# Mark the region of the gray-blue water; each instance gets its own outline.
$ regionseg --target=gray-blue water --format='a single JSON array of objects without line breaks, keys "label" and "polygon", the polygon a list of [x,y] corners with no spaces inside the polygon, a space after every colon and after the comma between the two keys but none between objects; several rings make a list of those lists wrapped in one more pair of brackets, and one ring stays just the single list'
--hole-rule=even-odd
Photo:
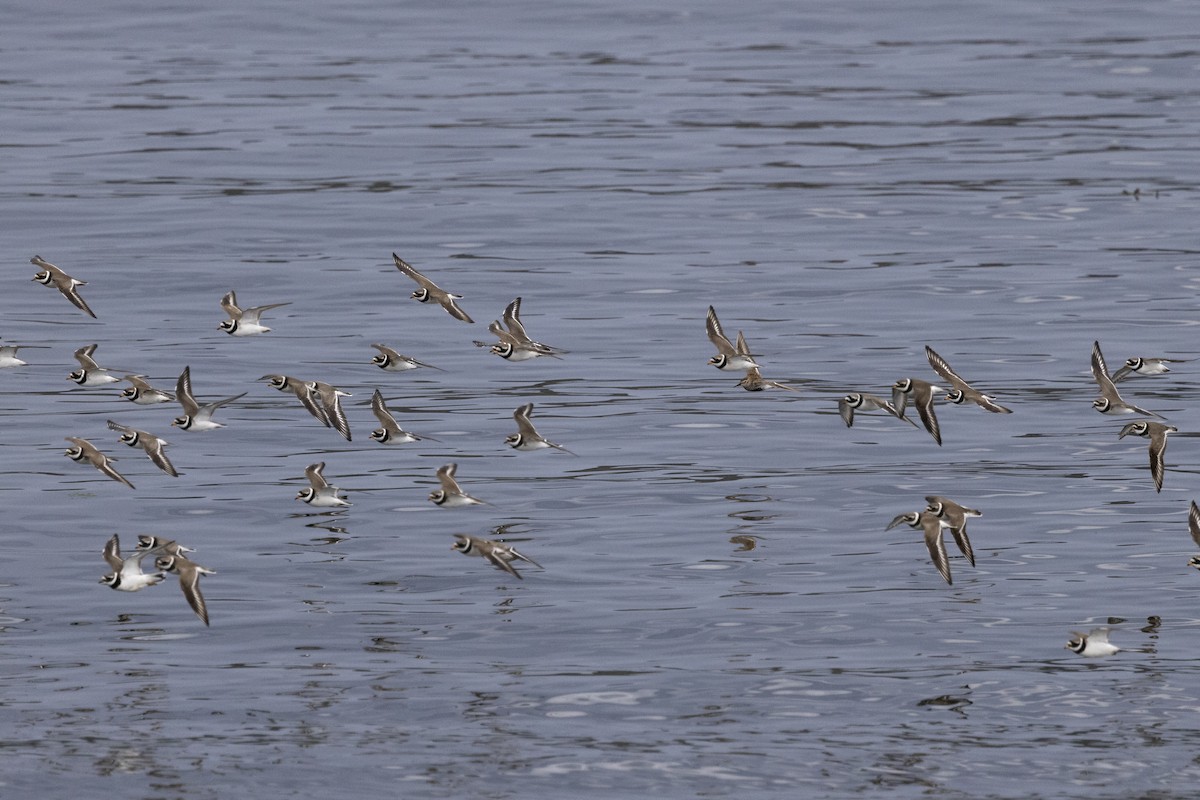
[{"label": "gray-blue water", "polygon": [[[664,797],[1190,797],[1200,776],[1200,576],[1188,566],[1187,502],[1200,494],[1200,361],[1121,384],[1126,397],[1176,424],[1161,495],[1150,482],[1145,443],[1094,411],[1088,353],[1099,338],[1112,369],[1133,355],[1197,358],[1200,6],[1183,2],[686,3],[663,9],[632,2],[273,3],[9,3],[0,35],[0,214],[5,272],[0,333],[30,364],[1,372],[0,797]],[[931,379],[926,344],[1014,414],[938,404],[944,442],[878,413],[844,427],[835,400],[854,389],[885,395],[899,377]],[[133,595],[101,587],[103,541],[155,532],[196,548],[213,625],[206,629],[188,608],[175,580]],[[66,381],[75,349],[92,342],[100,363],[169,388],[187,364],[200,401],[249,392],[217,414],[228,426],[208,433],[171,429],[177,405],[142,407]],[[970,526],[978,568],[953,557],[954,586],[940,580],[917,533],[885,524],[943,494],[984,511]],[[731,334],[743,329],[767,376],[800,389],[748,394],[711,366],[703,316],[711,303]],[[344,389],[354,439],[349,444],[257,379],[269,372],[327,381]],[[512,365],[471,344],[517,295],[531,335],[571,353]],[[454,533],[506,537],[539,563],[518,580],[450,549]],[[407,298],[415,286],[390,264],[393,250],[454,293],[479,323],[469,326]],[[265,315],[271,334],[235,340],[219,331],[221,295],[233,288],[244,305],[291,302]],[[369,441],[373,389],[381,388],[403,427],[440,439],[387,449]],[[35,252],[82,279],[95,322],[31,279]],[[108,418],[164,436],[181,477],[169,478],[105,427]],[[90,438],[138,486],[133,491],[63,457],[65,435]],[[354,505],[323,514],[293,499],[316,460]],[[526,401],[542,433],[579,454],[514,452],[502,443]],[[483,507],[445,510],[428,503],[436,468],[451,461]],[[1121,653],[1087,661],[1063,648],[1071,632],[1107,624]],[[370,365],[378,341],[444,369],[392,374]]]}]

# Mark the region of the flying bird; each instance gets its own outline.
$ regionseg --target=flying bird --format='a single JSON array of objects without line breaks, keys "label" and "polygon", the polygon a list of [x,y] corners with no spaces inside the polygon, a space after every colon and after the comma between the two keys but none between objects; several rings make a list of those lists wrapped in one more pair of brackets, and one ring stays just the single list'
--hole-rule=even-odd
[{"label": "flying bird", "polygon": [[456,300],[461,299],[461,295],[452,294],[442,289],[394,253],[392,253],[395,265],[401,272],[416,282],[419,288],[411,294],[411,298],[423,303],[433,302],[442,306],[452,317],[468,323],[474,323],[473,319],[457,304]]},{"label": "flying bird", "polygon": [[78,287],[88,284],[87,282],[73,278],[56,266],[36,255],[31,258],[31,263],[41,268],[32,279],[45,285],[54,287],[74,305],[96,319],[95,314],[78,292]]}]

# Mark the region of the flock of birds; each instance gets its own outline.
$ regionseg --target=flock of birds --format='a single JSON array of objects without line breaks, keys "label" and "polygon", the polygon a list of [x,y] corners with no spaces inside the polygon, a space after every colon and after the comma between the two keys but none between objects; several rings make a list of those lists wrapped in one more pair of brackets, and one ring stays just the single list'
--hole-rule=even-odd
[{"label": "flock of birds", "polygon": [[[118,533],[105,543],[101,554],[112,570],[99,581],[117,591],[134,592],[162,583],[166,573],[177,575],[185,600],[205,625],[209,625],[209,612],[200,585],[200,577],[217,574],[189,558],[194,550],[169,539],[142,534],[132,554],[122,555]],[[183,411],[170,424],[184,431],[208,431],[224,426],[213,417],[220,408],[243,397],[245,393],[201,404],[193,394],[190,367],[184,366],[172,393],[155,387],[142,375],[117,373],[100,365],[95,359],[96,343],[74,351],[80,367],[67,377],[83,387],[128,382],[120,397],[142,406],[177,402]],[[340,400],[349,394],[326,382],[301,380],[283,374],[268,374],[259,379],[278,391],[293,394],[307,412],[350,442],[352,434]],[[473,343],[508,361],[523,361],[541,356],[560,358],[566,351],[531,339],[520,320],[520,296],[506,306],[501,320],[488,325],[497,341]],[[540,568],[540,564],[503,540],[456,534],[452,549],[465,555],[481,557],[498,569],[522,580],[513,562],[524,562]],[[228,318],[217,327],[231,336],[261,335],[272,330],[262,322],[263,313],[289,304],[275,303],[249,308],[239,306],[234,290],[220,300]],[[411,297],[421,302],[438,304],[454,318],[472,324],[472,318],[455,302],[462,297],[445,291],[393,253],[395,267],[418,284]],[[108,427],[119,433],[118,442],[142,450],[159,469],[173,477],[180,475],[165,452],[167,442],[153,433],[109,420]],[[525,403],[512,412],[517,428],[504,442],[517,451],[554,449],[574,455],[569,449],[542,436],[532,422],[534,403]],[[339,489],[325,478],[323,461],[309,465],[305,471],[309,487],[297,492],[296,499],[316,508],[336,508],[350,505]],[[97,318],[78,290],[87,284],[38,256],[30,260],[39,270],[32,279],[57,290],[81,311]],[[388,408],[380,390],[375,390],[370,407],[380,426],[370,434],[370,439],[386,446],[431,439],[404,430]],[[86,438],[71,436],[65,456],[93,467],[109,478],[133,489],[133,483],[116,469],[112,459]],[[457,464],[449,462],[435,472],[440,486],[427,498],[438,507],[453,508],[486,503],[464,491],[457,480]],[[385,371],[398,372],[422,368],[439,369],[400,353],[387,345],[375,343],[372,363]],[[26,363],[16,355],[22,345],[0,345],[0,367],[19,367]],[[142,563],[151,558],[155,570],[146,572]]]},{"label": "flock of birds", "polygon": [[[942,356],[926,346],[928,364],[950,386],[947,390],[921,378],[905,377],[892,384],[890,399],[863,392],[850,393],[838,400],[838,412],[847,427],[853,426],[855,414],[879,410],[920,428],[905,412],[911,403],[924,427],[940,447],[942,439],[934,404],[940,392],[952,404],[972,403],[991,413],[1013,413],[961,377]],[[142,534],[132,555],[122,556],[118,535],[111,536],[101,553],[113,571],[100,580],[114,590],[136,592],[164,581],[166,573],[177,575],[185,598],[198,617],[208,626],[209,618],[199,578],[216,573],[190,559],[191,549],[172,541]],[[1122,426],[1117,438],[1134,435],[1148,439],[1150,472],[1158,492],[1163,485],[1167,436],[1177,430],[1158,415],[1123,400],[1116,384],[1132,375],[1162,375],[1181,359],[1131,357],[1114,373],[1109,372],[1098,342],[1093,343],[1090,368],[1101,394],[1091,405],[1104,415],[1136,415],[1144,417]],[[86,386],[127,381],[121,397],[139,405],[178,402],[183,412],[170,423],[183,430],[200,431],[224,427],[212,418],[218,409],[243,397],[245,393],[202,404],[193,395],[189,366],[179,375],[174,394],[153,387],[141,374],[117,375],[96,363],[94,343],[74,352],[80,367],[68,376],[78,384]],[[975,567],[975,557],[967,532],[967,521],[983,513],[946,497],[927,495],[925,509],[896,515],[886,529],[904,524],[921,532],[933,564],[948,585],[953,581],[943,532],[947,529],[966,561]],[[741,330],[733,341],[725,334],[714,308],[709,305],[705,331],[717,351],[708,363],[720,370],[744,373],[737,385],[747,391],[796,388],[765,378]],[[260,379],[279,392],[292,393],[309,414],[350,441],[352,436],[340,399],[349,395],[331,384],[269,373]],[[567,352],[532,339],[520,320],[520,296],[505,308],[502,321],[493,321],[488,328],[497,341],[473,343],[510,362],[543,357],[559,358]],[[452,549],[466,555],[479,556],[511,575],[522,579],[512,562],[542,566],[503,540],[457,534]],[[446,291],[393,253],[395,268],[418,284],[411,299],[441,306],[452,318],[468,323],[475,322],[457,302],[461,296]],[[261,322],[263,313],[289,304],[281,302],[243,309],[232,290],[220,300],[228,318],[218,328],[233,336],[261,335],[272,330]],[[164,451],[166,441],[151,433],[109,420],[109,428],[120,433],[119,442],[141,449],[158,468],[170,476],[179,475]],[[526,403],[512,412],[518,429],[505,439],[506,444],[519,451],[555,449],[571,454],[571,450],[540,435],[532,423],[533,403]],[[86,284],[36,255],[30,261],[41,270],[32,279],[58,290],[76,307],[96,318],[78,289]],[[334,508],[350,504],[325,477],[323,461],[305,469],[309,484],[295,498],[315,507]],[[457,463],[448,463],[437,470],[438,487],[428,497],[438,507],[453,508],[485,503],[464,491],[457,481]],[[400,444],[430,439],[401,429],[377,388],[370,406],[380,425],[369,437],[380,444]],[[112,466],[111,459],[86,438],[66,437],[72,445],[64,454],[133,489],[133,484]],[[1086,657],[1110,655],[1120,649],[1108,642],[1108,629],[1098,628],[1086,633],[1075,632],[1065,647]],[[396,372],[433,367],[382,344],[371,344],[378,353],[371,362],[383,370]],[[25,365],[17,356],[19,345],[0,346],[0,368]],[[1191,502],[1188,528],[1200,548],[1200,507]],[[143,571],[143,560],[152,557],[155,571]],[[1200,569],[1200,556],[1194,556],[1188,563]]]},{"label": "flock of birds", "polygon": [[[922,424],[939,446],[943,443],[934,404],[939,392],[945,391],[944,400],[959,405],[970,402],[989,412],[1007,414],[1013,412],[969,384],[935,351],[926,345],[926,357],[933,371],[950,386],[947,390],[921,378],[905,377],[893,383],[890,399],[863,392],[850,393],[838,400],[838,412],[848,428],[853,426],[855,412],[882,411],[919,428],[905,413],[911,401]],[[947,529],[966,560],[974,568],[975,558],[967,532],[967,521],[983,513],[943,496],[927,496],[925,509],[899,514],[886,526],[888,530],[903,524],[921,531],[933,565],[948,585],[953,583],[944,535]],[[1134,415],[1163,419],[1160,415],[1127,402],[1121,396],[1116,384],[1132,375],[1160,375],[1170,371],[1169,364],[1189,360],[1141,356],[1129,358],[1116,372],[1110,374],[1098,341],[1093,343],[1090,368],[1101,395],[1092,402],[1093,409],[1105,415]],[[721,370],[745,371],[745,377],[737,384],[750,392],[768,388],[795,389],[779,382],[765,380],[741,330],[732,342],[725,333],[713,307],[709,306],[706,323],[707,335],[719,352],[708,362]],[[1179,430],[1174,426],[1148,418],[1126,423],[1118,433],[1118,439],[1132,434],[1149,440],[1149,467],[1157,491],[1161,492],[1165,471],[1165,453],[1168,435]],[[1096,628],[1085,634],[1074,630],[1065,648],[1086,657],[1102,657],[1120,651],[1108,641],[1108,628]],[[1189,515],[1189,529],[1193,540],[1200,548],[1200,507],[1192,500]],[[1193,556],[1188,565],[1200,568],[1200,556]]]}]

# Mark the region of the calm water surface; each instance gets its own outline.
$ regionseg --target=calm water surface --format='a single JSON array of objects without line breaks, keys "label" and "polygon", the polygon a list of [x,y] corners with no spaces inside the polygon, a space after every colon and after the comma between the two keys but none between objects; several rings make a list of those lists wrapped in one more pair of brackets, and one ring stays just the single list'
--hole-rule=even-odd
[{"label": "calm water surface", "polygon": [[[1162,494],[1150,482],[1145,444],[1092,410],[1088,352],[1099,338],[1113,368],[1134,354],[1196,358],[1200,9],[1185,2],[824,4],[699,2],[671,11],[630,3],[361,3],[102,4],[66,11],[28,2],[10,4],[0,36],[4,341],[27,344],[28,366],[0,373],[4,569],[0,570],[0,796],[194,798],[254,796],[560,797],[1189,797],[1200,777],[1200,577],[1188,567],[1187,502],[1200,493],[1200,362],[1123,384],[1127,398],[1176,424]],[[930,379],[926,343],[1015,414],[939,404],[944,446],[896,419],[866,414],[847,430],[835,399],[854,389],[883,394],[901,376]],[[198,623],[174,583],[130,595],[100,587],[102,543],[116,531],[128,549],[143,531],[181,540],[216,574],[203,580],[213,626]],[[74,349],[95,342],[99,362],[170,388],[186,364],[201,401],[248,392],[218,414],[228,427],[202,434],[169,428],[177,406],[141,407],[67,381]],[[884,525],[930,494],[948,495],[985,511],[971,526],[978,568],[953,558],[954,586],[940,580],[917,533]],[[710,366],[703,319],[711,303],[731,333],[744,329],[768,376],[801,390],[747,394]],[[325,380],[348,391],[349,443],[256,379],[268,372]],[[571,354],[511,365],[470,344],[516,295],[531,334]],[[453,533],[506,537],[542,565],[518,580],[450,550]],[[390,264],[393,250],[464,299],[473,327],[406,298],[414,286]],[[220,295],[233,288],[245,305],[291,302],[267,315],[270,335],[236,340],[218,331]],[[31,279],[34,252],[84,279],[95,322]],[[177,480],[117,443],[108,418],[168,437]],[[438,439],[387,449],[369,441],[373,389],[381,389],[404,427]],[[117,457],[135,492],[63,457],[64,436],[84,436]],[[322,514],[292,499],[316,460],[354,505]],[[513,452],[502,443],[525,401],[543,433],[578,454]],[[426,501],[438,466],[454,461],[465,489],[490,505],[445,511]],[[1062,648],[1072,631],[1108,624],[1121,654],[1087,662]],[[384,342],[444,369],[392,374],[372,367],[370,343]]]}]

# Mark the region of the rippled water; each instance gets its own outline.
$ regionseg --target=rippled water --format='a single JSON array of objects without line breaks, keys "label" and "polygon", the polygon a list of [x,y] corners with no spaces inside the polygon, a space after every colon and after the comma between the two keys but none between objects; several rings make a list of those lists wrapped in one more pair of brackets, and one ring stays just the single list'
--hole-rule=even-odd
[{"label": "rippled water", "polygon": [[[1120,423],[1092,412],[1088,352],[1099,338],[1112,368],[1133,354],[1195,358],[1199,11],[1187,3],[688,4],[688,11],[605,3],[359,3],[103,4],[69,12],[27,2],[9,6],[3,37],[2,211],[8,276],[0,334],[31,363],[0,373],[4,569],[0,571],[3,797],[178,797],[380,795],[443,797],[1188,797],[1194,786],[1200,616],[1185,515],[1196,486],[1200,362],[1122,384],[1126,397],[1175,423],[1162,494],[1150,482],[1144,439],[1116,439]],[[853,389],[883,394],[901,376],[930,379],[926,343],[1015,414],[939,405],[944,447],[898,420],[867,414],[845,429],[835,399]],[[116,531],[128,549],[143,531],[195,546],[213,623],[205,629],[171,582],[133,595],[101,587],[101,545]],[[169,387],[187,364],[200,400],[249,393],[218,413],[229,426],[207,434],[170,429],[176,405],[143,408],[66,381],[75,348],[96,342],[98,361]],[[978,568],[953,558],[954,586],[941,582],[917,533],[884,525],[930,494],[948,495],[985,511],[971,526]],[[710,366],[703,314],[712,303],[730,332],[744,329],[768,376],[801,389],[747,394]],[[470,344],[516,295],[532,336],[572,351],[563,359],[507,364]],[[355,440],[348,444],[257,378],[278,371],[343,387]],[[451,551],[452,534],[503,535],[540,564],[518,580]],[[480,323],[470,327],[405,298],[414,286],[390,264],[393,250],[453,292]],[[267,315],[272,334],[236,340],[218,331],[220,295],[233,288],[245,305],[291,302]],[[83,279],[96,322],[30,279],[34,252]],[[170,479],[105,428],[109,418],[165,436],[181,477]],[[407,428],[440,440],[384,449],[368,440],[375,387]],[[64,436],[86,436],[119,460],[135,492],[63,457]],[[293,499],[316,460],[354,505],[321,514]],[[454,461],[465,489],[491,505],[446,511],[427,502],[437,466]],[[527,401],[543,434],[578,453],[515,453],[502,443]],[[1122,653],[1088,662],[1062,648],[1071,632],[1108,624]],[[392,375],[369,364],[379,341],[443,368]]]}]

